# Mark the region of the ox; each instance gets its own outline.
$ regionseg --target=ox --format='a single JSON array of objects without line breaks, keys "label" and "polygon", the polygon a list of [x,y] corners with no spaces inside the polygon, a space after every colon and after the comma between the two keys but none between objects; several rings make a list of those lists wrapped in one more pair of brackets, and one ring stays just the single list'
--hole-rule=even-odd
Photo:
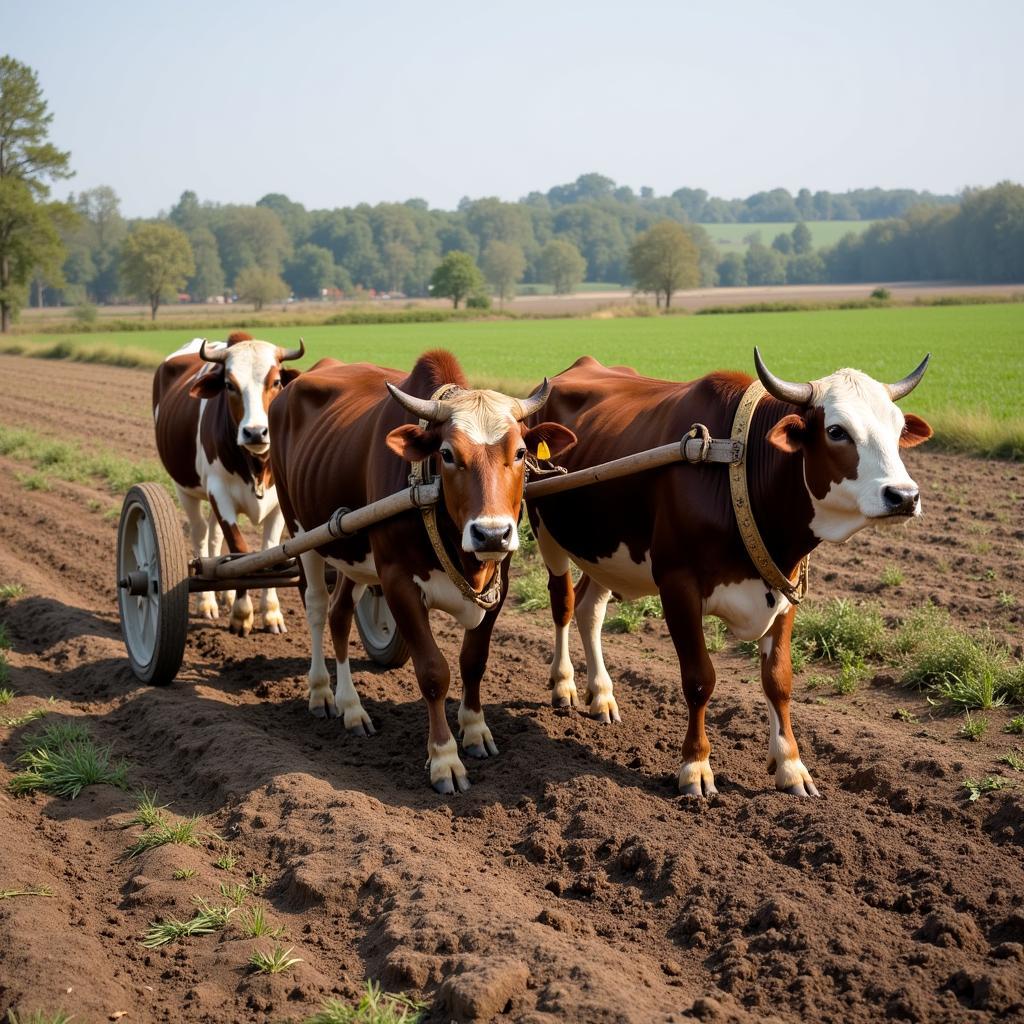
[{"label": "ox", "polygon": [[[745,547],[731,501],[728,471],[721,465],[674,466],[529,502],[529,513],[548,572],[555,640],[550,676],[555,706],[576,705],[577,697],[568,645],[568,626],[574,612],[586,655],[588,704],[592,715],[605,722],[621,720],[601,651],[601,627],[611,593],[627,598],[659,593],[680,666],[688,719],[678,784],[682,793],[695,796],[716,793],[703,717],[716,680],[702,630],[702,615],[718,615],[739,639],[759,641],[761,678],[769,716],[768,769],[778,789],[798,795],[819,795],[800,757],[790,720],[792,673],[790,646],[795,606],[761,577]],[[921,514],[919,491],[901,461],[900,450],[926,441],[933,431],[922,418],[902,414],[893,402],[911,391],[923,375],[928,359],[898,384],[885,385],[856,370],[844,369],[811,383],[789,383],[770,374],[755,349],[757,373],[767,392],[753,411],[745,456],[749,505],[771,560],[791,580],[802,559],[822,541],[842,542],[868,524],[903,522]],[[728,438],[740,400],[753,380],[741,373],[717,372],[686,384],[646,378],[625,367],[609,368],[586,356],[554,379],[546,411],[582,437],[564,464],[570,472],[678,440],[695,423],[705,423],[712,436]],[[586,574],[574,590],[569,573],[570,558]]]},{"label": "ox", "polygon": [[[436,461],[443,495],[434,510],[436,529],[432,539],[426,517],[416,509],[302,555],[305,609],[311,632],[308,708],[317,717],[342,715],[346,730],[361,735],[375,731],[353,684],[347,649],[354,606],[366,586],[381,586],[395,620],[411,650],[416,676],[428,713],[427,751],[430,782],[438,792],[449,794],[470,786],[444,711],[451,672],[432,635],[428,610],[446,610],[465,630],[460,659],[463,695],[458,717],[465,754],[481,758],[498,753],[480,702],[480,684],[486,665],[492,629],[507,590],[507,556],[516,549],[527,454],[544,442],[553,453],[564,450],[576,440],[567,428],[545,423],[526,429],[520,422],[544,406],[548,385],[523,401],[488,390],[470,390],[456,359],[445,351],[422,355],[409,375],[372,365],[322,360],[286,390],[271,408],[270,423],[275,438],[272,463],[284,517],[292,533],[324,523],[338,507],[356,508],[404,489],[411,469]],[[328,619],[337,665],[336,691],[332,696],[323,650],[324,627]],[[328,561],[339,573],[329,607],[324,570]]]},{"label": "ox", "polygon": [[[178,496],[189,520],[194,555],[218,555],[224,538],[233,554],[249,550],[238,526],[239,515],[245,513],[254,525],[262,526],[262,547],[277,546],[284,526],[269,465],[270,440],[268,412],[271,401],[299,372],[282,367],[283,361],[301,358],[305,350],[302,342],[297,350],[285,350],[237,331],[224,343],[209,344],[197,338],[165,359],[154,375],[153,408],[158,453],[176,488]],[[253,607],[246,591],[225,595],[232,605],[229,629],[245,637],[254,625]],[[260,610],[264,628],[273,633],[286,632],[275,590],[264,590]],[[204,618],[218,618],[217,602],[212,591],[200,594],[198,611]],[[209,528],[200,505],[203,500],[211,502]]]}]

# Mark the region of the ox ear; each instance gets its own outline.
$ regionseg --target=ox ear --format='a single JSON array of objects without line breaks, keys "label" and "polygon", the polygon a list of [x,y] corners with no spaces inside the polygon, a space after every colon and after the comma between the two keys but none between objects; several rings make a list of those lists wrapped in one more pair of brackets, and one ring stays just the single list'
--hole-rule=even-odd
[{"label": "ox ear", "polygon": [[289,368],[282,367],[279,374],[282,388],[286,386],[300,375],[301,371]]},{"label": "ox ear", "polygon": [[904,427],[899,440],[899,447],[906,448],[917,446],[932,437],[933,431],[929,424],[923,419],[913,414],[906,414]]},{"label": "ox ear", "polygon": [[391,431],[386,438],[387,447],[398,456],[410,462],[419,462],[434,454],[439,449],[441,442],[440,432],[422,428],[414,424],[405,424]]},{"label": "ox ear", "polygon": [[202,375],[194,382],[189,392],[191,397],[203,399],[211,399],[224,390],[224,376],[223,367],[216,370]]},{"label": "ox ear", "polygon": [[767,442],[782,452],[794,453],[801,449],[803,445],[807,427],[805,420],[797,414],[789,414],[781,419],[769,432],[767,436]]},{"label": "ox ear", "polygon": [[552,422],[544,422],[524,432],[524,441],[531,454],[543,460],[555,457],[573,447],[577,442],[577,437],[572,431],[560,424]]}]

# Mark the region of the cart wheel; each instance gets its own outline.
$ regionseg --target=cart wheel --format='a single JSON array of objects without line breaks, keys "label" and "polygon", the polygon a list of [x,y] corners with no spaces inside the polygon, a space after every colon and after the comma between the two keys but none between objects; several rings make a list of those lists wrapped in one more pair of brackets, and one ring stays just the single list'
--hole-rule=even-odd
[{"label": "cart wheel", "polygon": [[176,507],[164,488],[153,482],[132,487],[125,497],[119,523],[117,553],[118,600],[122,632],[133,674],[142,682],[163,686],[173,680],[183,660],[188,622],[188,555]]},{"label": "cart wheel", "polygon": [[355,619],[360,638],[367,653],[373,661],[385,667],[398,667],[406,663],[410,656],[410,650],[400,632],[379,586],[368,587],[355,608]]}]

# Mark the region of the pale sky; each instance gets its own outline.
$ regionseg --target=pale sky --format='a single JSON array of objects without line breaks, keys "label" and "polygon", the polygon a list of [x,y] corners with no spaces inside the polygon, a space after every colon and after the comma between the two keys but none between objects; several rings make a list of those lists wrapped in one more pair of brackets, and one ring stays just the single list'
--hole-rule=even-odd
[{"label": "pale sky", "polygon": [[420,197],[437,207],[454,208],[461,196],[495,195],[512,200],[595,170],[635,189],[647,184],[663,195],[685,185],[732,198],[775,187],[842,190],[875,186],[949,191],[1024,177],[1024,68],[1020,55],[1024,18],[1022,0],[835,2],[828,0],[667,0],[490,3],[464,0],[370,2],[197,0],[160,4],[138,0],[0,0],[0,49],[35,68],[54,117],[51,140],[71,152],[76,176],[55,194],[106,184],[117,190],[127,216],[152,216],[192,188],[203,200],[252,203],[268,192],[282,192],[312,209]]}]

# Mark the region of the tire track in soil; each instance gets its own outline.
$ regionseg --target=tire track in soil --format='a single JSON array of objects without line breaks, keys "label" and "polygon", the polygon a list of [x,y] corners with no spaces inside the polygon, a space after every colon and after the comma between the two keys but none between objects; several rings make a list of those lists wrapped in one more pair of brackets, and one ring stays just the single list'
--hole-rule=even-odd
[{"label": "tire track in soil", "polygon": [[[101,786],[75,801],[1,796],[0,858],[16,883],[52,884],[54,899],[0,902],[0,1008],[63,1005],[88,1021],[126,1008],[135,1020],[277,1020],[309,1013],[326,993],[353,997],[368,976],[432,1000],[431,1020],[449,1019],[444,999],[509,1019],[599,1021],[816,1019],[837,1021],[1007,1019],[1024,1011],[1023,802],[1018,787],[966,804],[960,781],[990,773],[1006,744],[1000,711],[983,743],[956,740],[957,721],[933,716],[917,696],[884,685],[822,703],[798,681],[794,725],[824,800],[804,803],[774,792],[764,770],[766,718],[753,663],[735,652],[715,655],[720,683],[708,717],[721,798],[696,805],[673,793],[683,722],[674,654],[661,622],[605,643],[625,722],[613,729],[546,706],[548,630],[544,615],[502,614],[484,687],[487,716],[502,754],[469,766],[474,789],[448,802],[431,794],[421,767],[425,720],[411,668],[379,673],[353,642],[354,678],[380,735],[360,741],[306,715],[304,693],[309,641],[294,592],[282,595],[290,634],[235,639],[220,625],[192,621],[183,674],[164,690],[139,686],[126,667],[112,592],[115,525],[87,507],[108,493],[58,482],[50,492],[24,491],[7,461],[0,462],[0,581],[24,582],[27,595],[2,611],[14,640],[12,683],[20,694],[58,698],[53,715],[86,719],[99,739],[132,761],[132,782],[154,789],[180,814],[197,812],[230,840],[237,882],[250,870],[268,875],[267,909],[304,962],[282,978],[251,977],[242,968],[254,943],[232,930],[149,953],[138,939],[156,916],[190,916],[193,895],[213,896],[227,875],[211,865],[221,849],[165,847],[123,863],[131,796]],[[1021,554],[1018,468],[917,452],[912,461],[930,514],[918,529],[864,536],[815,558],[815,590],[823,596],[875,596],[894,614],[932,593],[967,623],[1015,636],[1014,613],[994,610],[999,589],[1024,597],[1010,553]],[[2,423],[11,389],[21,394],[18,425],[83,439],[96,431],[111,389],[133,408],[130,433],[103,432],[104,445],[129,456],[153,457],[148,411],[148,373],[4,358],[33,372],[0,376]],[[892,561],[904,569],[904,586],[877,591],[880,568]],[[60,386],[77,394],[73,409],[31,402]],[[460,633],[438,618],[441,647],[455,665]],[[7,731],[2,749],[5,779],[26,728]],[[897,705],[918,712],[922,726],[893,720]],[[171,880],[176,866],[197,869],[187,883]]]}]

